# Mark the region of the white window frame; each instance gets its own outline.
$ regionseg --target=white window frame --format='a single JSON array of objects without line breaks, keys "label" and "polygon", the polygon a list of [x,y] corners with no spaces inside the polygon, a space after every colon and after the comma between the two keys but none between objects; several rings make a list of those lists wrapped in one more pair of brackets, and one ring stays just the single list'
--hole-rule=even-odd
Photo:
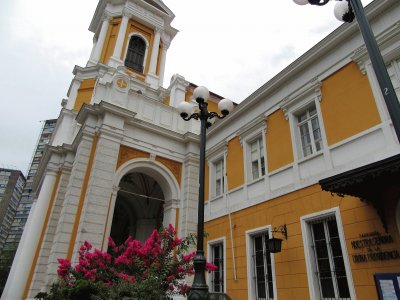
[{"label": "white window frame", "polygon": [[[212,251],[213,246],[220,244],[222,244],[223,254],[223,293],[226,293],[226,239],[225,237],[221,237],[207,242],[207,261],[212,263],[213,262]],[[207,283],[210,289],[211,292],[212,290],[212,273],[208,274],[207,275]]]},{"label": "white window frame", "polygon": [[[264,136],[260,134],[250,140],[247,140],[246,145],[246,162],[247,174],[246,178],[248,182],[258,180],[266,176],[266,148]],[[255,178],[253,174],[253,168],[252,149],[252,145],[257,142],[257,153],[258,177]],[[265,159],[264,160],[264,175],[262,172],[261,162],[261,158]],[[262,149],[260,149],[260,144],[262,145]]]},{"label": "white window frame", "polygon": [[[245,182],[249,183],[255,181],[259,180],[266,177],[268,171],[267,164],[266,138],[266,120],[264,115],[260,115],[244,127],[238,133],[242,147],[243,147],[244,163]],[[257,178],[253,178],[252,169],[251,148],[251,144],[259,139],[262,144],[263,148],[264,165],[265,171],[263,175],[260,172],[260,176]],[[261,171],[260,165],[258,170]]]},{"label": "white window frame", "polygon": [[[147,59],[148,54],[149,50],[149,42],[145,36],[138,32],[134,32],[130,33],[127,40],[126,45],[124,52],[123,60],[122,60],[124,67],[125,65],[126,56],[127,54],[130,40],[133,36],[137,36],[141,38],[142,38],[146,45],[146,48],[143,63],[143,73],[141,74],[145,74]],[[135,72],[137,72],[136,70]],[[139,71],[138,73],[140,73]]]},{"label": "white window frame", "polygon": [[307,275],[310,295],[310,299],[320,299],[320,293],[318,279],[315,275],[316,265],[311,246],[313,243],[311,232],[310,222],[320,219],[325,219],[334,216],[336,220],[340,241],[344,264],[345,266],[347,280],[351,299],[356,299],[356,295],[353,282],[350,263],[346,245],[346,240],[344,234],[343,225],[341,219],[340,211],[338,207],[335,207],[330,209],[318,212],[303,216],[300,219],[302,233],[304,246],[304,251],[306,262]]},{"label": "white window frame", "polygon": [[[253,238],[258,235],[268,233],[268,237],[271,238],[272,236],[272,226],[270,225],[265,226],[245,231],[246,243],[247,270],[248,295],[248,299],[256,299],[256,295],[255,293],[256,289],[255,284],[253,278],[254,266],[252,258],[253,254],[253,247],[254,245]],[[275,263],[274,254],[272,253],[270,254],[271,260],[271,267],[273,282],[273,286],[274,300],[278,299],[277,290],[276,280]]]},{"label": "white window frame", "polygon": [[[322,151],[324,147],[321,126],[320,118],[318,112],[315,102],[311,101],[310,103],[298,110],[293,113],[294,122],[296,126],[295,132],[296,138],[296,144],[298,148],[298,153],[299,157],[306,158],[314,155]],[[306,153],[304,150],[305,146],[302,140],[301,127],[306,126],[307,128],[310,140],[310,144],[307,146],[311,146],[311,153]],[[317,118],[318,123],[318,127],[321,136],[319,141],[321,144],[321,148],[318,150],[316,145],[317,143],[314,137],[313,132],[312,121]],[[299,116],[306,114],[306,119],[302,121],[298,120]],[[308,114],[312,109],[313,107],[316,113],[313,115]]]},{"label": "white window frame", "polygon": [[[295,160],[308,159],[320,154],[328,150],[323,120],[320,105],[322,98],[321,88],[322,84],[317,77],[310,81],[284,99],[280,108],[284,111],[285,118],[289,121],[291,130],[291,136],[293,147]],[[317,114],[321,138],[322,146],[320,150],[306,156],[303,155],[303,152],[298,123],[297,116],[308,108],[314,106],[315,106]],[[311,132],[311,138],[312,136],[312,130]]]},{"label": "white window frame", "polygon": [[[388,65],[388,72],[397,96],[399,101],[400,101],[400,57],[397,58],[392,60]],[[396,89],[397,87],[397,91]]]},{"label": "white window frame", "polygon": [[[212,198],[217,198],[222,196],[225,192],[225,177],[226,169],[224,156],[222,156],[212,162],[212,191]],[[219,178],[217,178],[217,175],[218,167],[221,166],[221,173]],[[220,189],[220,193],[217,193],[217,191],[218,185]],[[220,180],[219,184],[218,183],[217,185],[217,180]]]}]

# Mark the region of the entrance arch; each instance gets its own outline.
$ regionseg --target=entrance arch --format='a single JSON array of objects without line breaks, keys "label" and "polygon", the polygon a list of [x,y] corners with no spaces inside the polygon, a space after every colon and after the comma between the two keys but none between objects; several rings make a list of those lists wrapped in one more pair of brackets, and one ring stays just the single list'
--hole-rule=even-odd
[{"label": "entrance arch", "polygon": [[174,175],[161,163],[151,159],[136,159],[125,163],[117,170],[114,182],[115,191],[111,200],[111,204],[109,214],[109,220],[106,230],[107,236],[111,236],[117,244],[124,242],[129,235],[136,239],[143,241],[147,239],[155,228],[160,228],[161,225],[167,226],[169,224],[176,226],[176,211],[179,205],[178,197],[179,193],[179,185]]},{"label": "entrance arch", "polygon": [[164,196],[160,186],[153,178],[145,174],[135,172],[126,174],[121,180],[119,184],[119,189],[116,200],[112,222],[110,235],[117,245],[122,244],[129,236],[140,241],[145,241],[150,235],[154,229],[159,229],[162,225],[163,218]]}]

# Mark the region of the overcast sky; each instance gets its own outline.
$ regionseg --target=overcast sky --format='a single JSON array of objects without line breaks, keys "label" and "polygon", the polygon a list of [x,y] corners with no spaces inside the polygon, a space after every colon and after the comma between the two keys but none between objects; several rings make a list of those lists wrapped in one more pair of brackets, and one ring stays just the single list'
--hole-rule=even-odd
[{"label": "overcast sky", "polygon": [[[172,24],[179,32],[172,42],[167,54],[166,73],[164,79],[164,87],[168,87],[171,76],[178,73],[194,84],[207,86],[211,91],[239,103],[258,88],[341,24],[333,15],[334,1],[322,7],[308,5],[299,7],[290,0],[250,0],[246,1],[230,0],[164,0],[165,4],[173,11],[176,17]],[[29,166],[42,124],[43,120],[55,118],[59,115],[61,99],[65,98],[72,78],[73,65],[85,66],[91,51],[93,34],[88,28],[97,4],[98,0],[0,0],[0,35],[2,39],[0,50],[1,65],[0,80],[0,167],[20,169],[25,175]],[[362,0],[364,7],[373,0]]]}]

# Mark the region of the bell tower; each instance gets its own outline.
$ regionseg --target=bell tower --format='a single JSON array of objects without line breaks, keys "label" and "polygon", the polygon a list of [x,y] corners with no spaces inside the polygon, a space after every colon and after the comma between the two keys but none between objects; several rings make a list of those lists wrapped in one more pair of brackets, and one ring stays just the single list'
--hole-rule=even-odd
[{"label": "bell tower", "polygon": [[89,27],[90,31],[94,33],[93,46],[89,60],[84,68],[75,67],[74,72],[75,76],[71,84],[68,95],[68,100],[64,102],[66,108],[78,111],[84,103],[93,104],[103,100],[126,108],[128,104],[109,99],[103,93],[104,89],[115,88],[128,91],[132,89],[144,93],[148,90],[158,90],[163,84],[167,50],[172,40],[178,31],[172,27],[171,23],[175,16],[169,8],[160,0],[100,0]]}]

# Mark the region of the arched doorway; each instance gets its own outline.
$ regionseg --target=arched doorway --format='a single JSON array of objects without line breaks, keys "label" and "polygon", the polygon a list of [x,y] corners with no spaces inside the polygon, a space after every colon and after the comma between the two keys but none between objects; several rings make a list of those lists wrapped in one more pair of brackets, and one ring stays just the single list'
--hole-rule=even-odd
[{"label": "arched doorway", "polygon": [[118,194],[116,199],[110,235],[117,245],[122,243],[130,236],[137,240],[144,241],[148,238],[154,229],[159,229],[163,223],[164,194],[159,183],[152,177],[143,173],[137,172],[125,174],[120,181]]}]

